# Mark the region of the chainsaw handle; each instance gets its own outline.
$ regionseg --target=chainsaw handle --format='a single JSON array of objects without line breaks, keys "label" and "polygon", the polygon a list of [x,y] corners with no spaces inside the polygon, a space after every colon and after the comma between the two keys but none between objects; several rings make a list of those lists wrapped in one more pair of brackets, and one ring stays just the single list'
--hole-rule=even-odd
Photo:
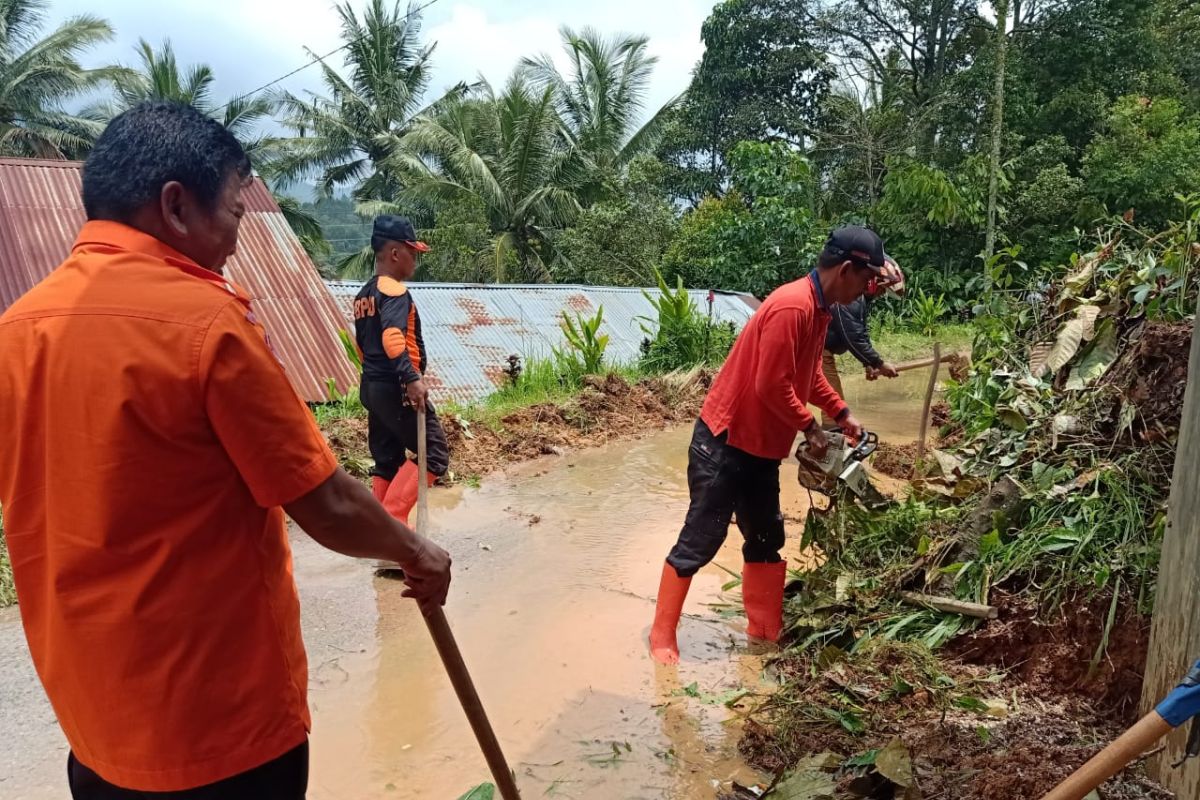
[{"label": "chainsaw handle", "polygon": [[878,446],[878,435],[874,432],[863,429],[862,435],[857,443],[850,453],[847,460],[853,460],[860,461],[864,460],[874,452]]}]

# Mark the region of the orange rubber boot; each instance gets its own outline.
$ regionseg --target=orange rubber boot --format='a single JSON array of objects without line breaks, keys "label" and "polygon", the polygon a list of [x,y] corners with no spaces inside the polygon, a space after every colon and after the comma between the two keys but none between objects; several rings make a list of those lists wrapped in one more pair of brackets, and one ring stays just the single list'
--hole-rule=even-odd
[{"label": "orange rubber boot", "polygon": [[[409,515],[418,498],[418,464],[407,460],[397,473],[387,490],[383,502],[385,509],[395,518],[409,525]],[[432,487],[437,477],[432,473],[427,473],[427,485]]]},{"label": "orange rubber boot", "polygon": [[372,476],[372,493],[376,499],[382,504],[386,495],[390,481],[378,476]]},{"label": "orange rubber boot", "polygon": [[742,592],[744,607],[748,623],[747,635],[753,638],[778,643],[782,630],[782,604],[787,565],[786,560],[775,563],[744,563]]},{"label": "orange rubber boot", "polygon": [[664,563],[656,604],[655,616],[649,639],[651,654],[655,661],[662,664],[676,664],[680,661],[676,633],[683,606],[692,578],[681,578],[669,563]]}]

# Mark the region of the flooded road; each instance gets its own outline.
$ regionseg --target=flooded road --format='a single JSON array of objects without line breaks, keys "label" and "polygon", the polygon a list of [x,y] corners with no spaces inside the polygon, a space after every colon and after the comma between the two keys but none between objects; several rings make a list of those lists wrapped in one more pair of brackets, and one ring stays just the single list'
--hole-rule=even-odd
[{"label": "flooded road", "polygon": [[[748,691],[747,704],[771,689],[760,657],[746,653],[738,593],[722,595],[721,588],[742,565],[736,528],[715,562],[695,577],[680,627],[682,662],[678,668],[655,667],[645,647],[662,560],[678,532],[687,503],[685,472],[689,428],[679,428],[637,440],[519,465],[477,488],[438,489],[431,493],[432,535],[452,552],[457,570],[446,612],[524,796],[620,800],[715,797],[714,781],[751,783],[761,778],[736,758],[737,716],[721,703],[735,692]],[[293,544],[310,664],[310,701],[314,718],[310,796],[313,800],[395,798],[453,800],[489,775],[415,605],[401,598],[402,584],[373,576],[368,566],[324,550],[295,530]],[[65,744],[29,664],[15,608],[0,617],[0,798],[65,798]],[[858,377],[847,380],[847,398],[865,424],[893,442],[915,439],[926,372],[866,385]],[[787,462],[782,475],[789,541],[785,556],[795,560],[807,495],[795,484],[795,462]]]}]

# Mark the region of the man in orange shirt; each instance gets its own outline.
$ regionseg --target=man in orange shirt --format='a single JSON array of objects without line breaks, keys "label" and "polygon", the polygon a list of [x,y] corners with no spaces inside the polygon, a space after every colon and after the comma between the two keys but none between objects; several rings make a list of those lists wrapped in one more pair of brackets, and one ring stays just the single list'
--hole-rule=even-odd
[{"label": "man in orange shirt", "polygon": [[22,619],[35,666],[71,748],[67,775],[74,798],[131,798],[166,792],[173,798],[304,798],[308,764],[307,666],[283,511],[322,545],[350,556],[399,562],[406,572],[407,594],[429,610],[444,603],[451,573],[448,554],[386,513],[366,488],[339,469],[311,415],[290,385],[253,314],[247,295],[221,275],[235,249],[250,165],[239,143],[219,124],[184,106],[152,101],[124,113],[107,126],[83,169],[83,197],[88,219],[67,261],[0,316],[0,407],[0,498]]},{"label": "man in orange shirt", "polygon": [[821,359],[833,305],[853,302],[877,279],[884,264],[883,243],[875,233],[859,226],[834,230],[818,259],[818,268],[805,277],[782,286],[769,295],[739,335],[704,402],[689,449],[688,476],[690,505],[682,530],[663,567],[649,643],[653,659],[664,664],[679,662],[676,628],[693,574],[713,559],[724,542],[733,513],[744,538],[742,591],[749,637],[774,642],[780,637],[786,562],[778,555],[786,540],[779,500],[779,468],[800,431],[810,452],[822,459],[828,447],[827,436],[806,405],[812,401],[852,436],[861,435],[861,426],[821,371]]}]

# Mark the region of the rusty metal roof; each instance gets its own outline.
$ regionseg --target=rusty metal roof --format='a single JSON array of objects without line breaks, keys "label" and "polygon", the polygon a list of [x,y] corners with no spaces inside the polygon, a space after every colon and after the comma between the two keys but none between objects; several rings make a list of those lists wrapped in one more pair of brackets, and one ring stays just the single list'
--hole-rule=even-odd
[{"label": "rusty metal roof", "polygon": [[[524,285],[498,284],[460,284],[412,282],[409,287],[421,313],[422,329],[429,357],[427,379],[436,399],[450,399],[464,404],[480,400],[501,385],[506,358],[513,353],[526,357],[550,357],[552,348],[565,344],[559,323],[563,312],[579,312],[591,317],[603,305],[604,313],[602,331],[610,336],[605,358],[611,363],[630,364],[638,359],[644,334],[642,323],[654,328],[656,312],[639,288],[544,284]],[[729,293],[714,293],[712,316],[717,322],[730,321],[740,328],[760,303],[754,296]],[[339,303],[349,325],[353,325],[352,302],[363,282],[331,281],[326,283]],[[707,290],[689,290],[689,294],[699,309],[707,309]],[[656,297],[658,288],[645,290]]]},{"label": "rusty metal roof", "polygon": [[[226,267],[229,277],[248,291],[297,392],[309,403],[328,400],[326,381],[332,378],[342,392],[358,380],[336,333],[343,325],[342,315],[264,183],[257,177],[243,195],[247,210],[240,227],[238,251]],[[47,275],[66,258],[85,219],[81,196],[81,162],[0,158],[0,312]]]}]

